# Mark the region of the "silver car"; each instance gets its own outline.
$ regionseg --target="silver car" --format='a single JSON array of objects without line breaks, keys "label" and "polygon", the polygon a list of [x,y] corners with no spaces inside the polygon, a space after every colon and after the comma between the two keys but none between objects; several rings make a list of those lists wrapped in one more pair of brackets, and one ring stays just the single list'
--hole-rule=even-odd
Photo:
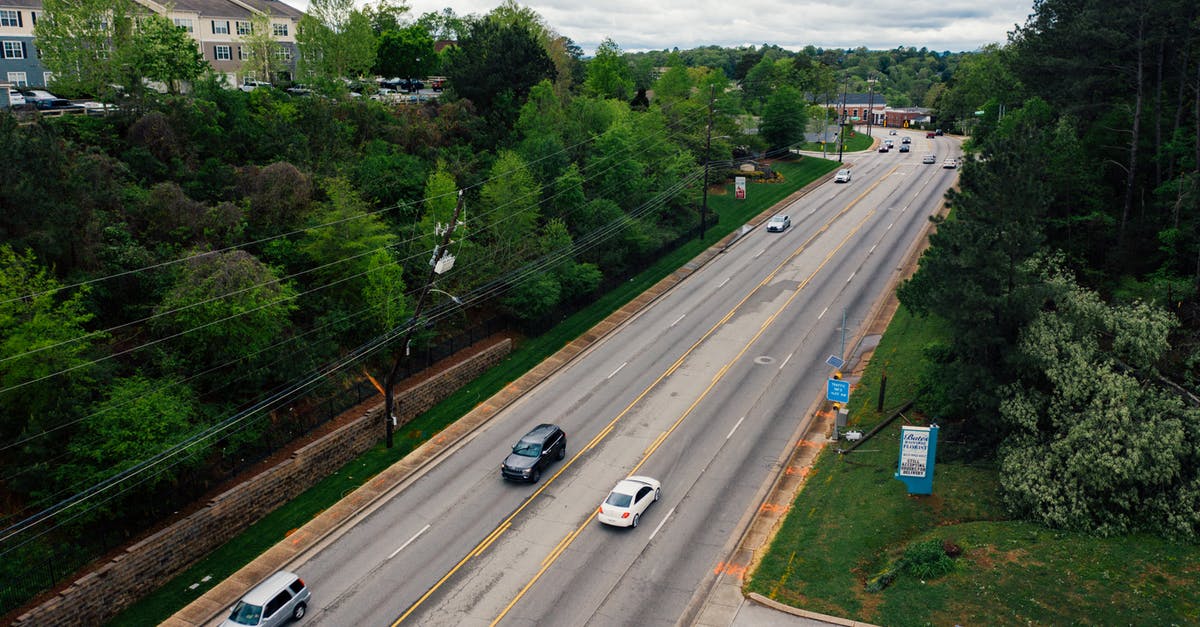
[{"label": "silver car", "polygon": [[293,619],[298,620],[304,616],[311,594],[304,582],[298,575],[285,571],[279,571],[252,589],[234,606],[229,616],[221,623],[221,627],[275,627],[284,624]]},{"label": "silver car", "polygon": [[765,229],[769,232],[782,232],[791,226],[789,215],[776,215],[769,220]]}]

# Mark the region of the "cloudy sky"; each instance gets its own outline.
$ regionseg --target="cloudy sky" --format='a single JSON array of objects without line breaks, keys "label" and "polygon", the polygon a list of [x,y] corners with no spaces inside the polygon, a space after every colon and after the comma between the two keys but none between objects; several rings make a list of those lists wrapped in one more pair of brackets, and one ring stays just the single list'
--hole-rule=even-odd
[{"label": "cloudy sky", "polygon": [[[906,2],[890,0],[845,0],[839,1],[773,0],[518,0],[521,5],[535,10],[555,31],[572,39],[590,55],[604,38],[610,37],[625,51],[685,49],[708,45],[728,46],[773,44],[796,51],[809,44],[823,48],[850,48],[889,49],[899,46],[958,52],[975,50],[989,43],[1004,43],[1015,25],[1023,24],[1032,10],[1032,0],[936,0],[929,2]],[[450,7],[457,15],[484,14],[495,8],[501,0],[407,0],[413,16]],[[308,0],[287,0],[303,10]]]}]

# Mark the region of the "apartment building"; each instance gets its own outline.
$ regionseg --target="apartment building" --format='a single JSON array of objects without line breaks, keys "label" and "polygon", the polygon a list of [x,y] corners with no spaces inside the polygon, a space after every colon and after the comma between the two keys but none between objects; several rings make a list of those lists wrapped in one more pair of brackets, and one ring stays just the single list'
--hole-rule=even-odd
[{"label": "apartment building", "polygon": [[[279,0],[175,0],[169,3],[152,0],[132,0],[152,11],[166,16],[195,39],[206,61],[218,72],[225,74],[231,85],[238,85],[243,77],[239,73],[249,51],[241,46],[242,37],[251,33],[253,15],[269,14],[273,38],[278,42],[278,57],[288,69],[282,77],[253,77],[262,80],[290,79],[294,72],[297,55],[296,30],[303,12]],[[0,80],[22,87],[47,86],[53,77],[42,66],[34,35],[34,27],[42,10],[42,0],[0,0]]]}]

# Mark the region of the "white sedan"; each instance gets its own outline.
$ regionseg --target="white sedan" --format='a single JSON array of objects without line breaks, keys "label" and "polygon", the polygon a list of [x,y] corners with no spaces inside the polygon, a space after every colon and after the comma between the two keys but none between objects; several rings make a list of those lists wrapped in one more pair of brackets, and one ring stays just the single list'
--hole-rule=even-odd
[{"label": "white sedan", "polygon": [[601,505],[597,515],[598,520],[602,523],[615,526],[636,527],[639,523],[641,516],[651,504],[659,499],[661,485],[658,480],[648,477],[635,475],[620,481]]}]

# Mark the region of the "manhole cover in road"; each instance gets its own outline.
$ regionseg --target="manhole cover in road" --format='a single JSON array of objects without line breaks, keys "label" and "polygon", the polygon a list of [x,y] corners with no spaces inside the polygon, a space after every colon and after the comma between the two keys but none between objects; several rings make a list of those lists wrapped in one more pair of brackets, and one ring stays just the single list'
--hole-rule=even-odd
[{"label": "manhole cover in road", "polygon": [[760,356],[754,359],[755,363],[763,365],[770,364],[776,360],[772,357],[768,356]]}]

